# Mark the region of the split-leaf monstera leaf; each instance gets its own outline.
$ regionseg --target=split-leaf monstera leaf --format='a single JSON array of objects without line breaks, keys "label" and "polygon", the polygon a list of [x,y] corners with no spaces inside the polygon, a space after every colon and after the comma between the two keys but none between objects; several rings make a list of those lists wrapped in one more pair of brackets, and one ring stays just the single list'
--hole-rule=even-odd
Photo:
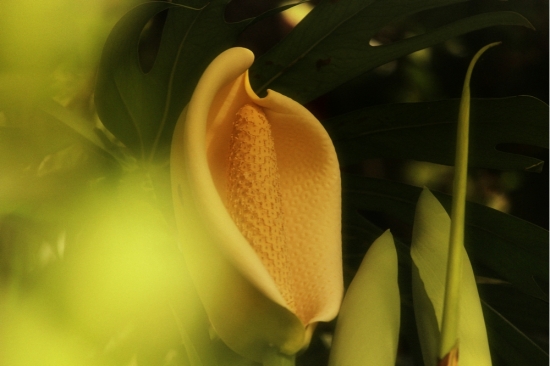
[{"label": "split-leaf monstera leaf", "polygon": [[243,48],[232,48],[219,55],[208,67],[199,81],[188,105],[181,115],[174,132],[171,155],[172,192],[181,245],[188,267],[214,331],[230,347],[238,353],[259,362],[274,350],[291,356],[308,345],[315,323],[334,319],[339,309],[343,291],[341,245],[341,186],[338,162],[332,142],[319,121],[305,108],[293,100],[273,91],[264,98],[259,98],[250,87],[247,71],[254,59],[252,52]]}]

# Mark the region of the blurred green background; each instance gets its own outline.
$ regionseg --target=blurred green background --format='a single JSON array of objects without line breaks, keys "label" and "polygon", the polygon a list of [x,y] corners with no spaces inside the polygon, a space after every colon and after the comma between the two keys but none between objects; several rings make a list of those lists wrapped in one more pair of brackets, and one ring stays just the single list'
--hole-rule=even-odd
[{"label": "blurred green background", "polygon": [[[181,365],[186,364],[186,351],[181,345],[181,323],[193,330],[204,315],[193,301],[186,301],[194,296],[163,214],[154,203],[153,184],[128,162],[125,176],[108,155],[97,149],[97,144],[118,144],[97,118],[93,101],[96,74],[102,47],[114,23],[141,0],[51,0],[47,1],[3,0],[0,4],[0,322],[0,365],[41,365],[47,360],[56,365]],[[537,32],[517,27],[498,27],[477,31],[391,62],[347,83],[306,105],[321,120],[358,108],[385,103],[429,101],[460,97],[465,70],[474,52],[490,42],[503,41],[503,45],[491,51],[478,64],[472,80],[472,97],[491,98],[530,94],[548,103],[548,1],[514,0],[498,3],[502,9],[518,10],[535,25]],[[548,164],[540,174],[472,169],[469,198],[548,228]],[[414,161],[373,159],[346,169],[372,177],[388,178],[445,192],[451,191],[452,171],[448,167]],[[370,43],[385,44],[422,33],[439,25],[441,20],[477,13],[495,1],[472,1],[426,12],[386,25]],[[264,19],[246,30],[236,44],[249,48],[259,56],[290,32],[294,22],[285,13]],[[319,337],[315,337],[309,350],[298,359],[300,365],[326,365],[332,324],[319,326]],[[234,21],[257,15],[279,4],[279,1],[235,0],[227,7],[226,20]],[[162,15],[153,20],[141,43],[141,59],[145,66],[153,60]],[[546,159],[549,151],[526,146],[508,145],[501,149]],[[373,214],[370,220],[405,237],[409,234],[385,216]],[[229,360],[233,355],[219,342],[217,352]],[[401,365],[409,364],[408,349],[402,349]],[[547,334],[540,334],[541,343],[548,343]],[[89,139],[74,131],[89,131]],[[179,319],[174,314],[190,314]]]}]

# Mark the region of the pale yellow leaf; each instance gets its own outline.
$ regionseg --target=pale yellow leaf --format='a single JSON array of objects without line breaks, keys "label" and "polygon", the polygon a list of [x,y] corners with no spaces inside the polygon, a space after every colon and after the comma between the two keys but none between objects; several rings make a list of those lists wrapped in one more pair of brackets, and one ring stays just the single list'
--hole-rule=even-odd
[{"label": "pale yellow leaf", "polygon": [[355,277],[346,293],[338,319],[329,362],[329,366],[394,366],[396,360],[400,322],[400,298],[398,284],[398,265],[397,254],[391,232],[385,231],[371,246],[367,252]]},{"label": "pale yellow leaf", "polygon": [[[424,189],[417,204],[411,249],[411,256],[413,260],[413,296],[415,312],[425,366],[436,366],[439,340],[442,318],[446,276],[450,225],[450,218],[437,199],[428,189]],[[485,325],[475,279],[471,265],[465,250],[463,248],[462,275],[459,300],[458,338],[459,346],[459,366],[489,366],[491,362]]]}]

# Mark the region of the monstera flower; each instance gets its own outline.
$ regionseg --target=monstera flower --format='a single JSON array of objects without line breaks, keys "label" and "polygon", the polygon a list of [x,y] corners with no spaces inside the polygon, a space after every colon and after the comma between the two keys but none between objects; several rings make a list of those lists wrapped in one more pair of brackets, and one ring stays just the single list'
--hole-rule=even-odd
[{"label": "monstera flower", "polygon": [[290,356],[307,346],[316,322],[332,320],[338,312],[343,292],[341,252],[341,188],[338,162],[332,142],[319,121],[305,108],[291,99],[273,91],[264,98],[259,98],[250,87],[247,71],[253,61],[253,52],[243,48],[232,48],[219,55],[204,72],[186,109],[182,113],[174,133],[171,156],[172,192],[181,245],[190,274],[215,332],[233,351],[259,362],[273,349]]}]

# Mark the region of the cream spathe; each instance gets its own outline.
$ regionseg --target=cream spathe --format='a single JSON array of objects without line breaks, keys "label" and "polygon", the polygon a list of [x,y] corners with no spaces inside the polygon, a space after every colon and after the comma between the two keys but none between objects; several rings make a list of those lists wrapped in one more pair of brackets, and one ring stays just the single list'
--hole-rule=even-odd
[{"label": "cream spathe", "polygon": [[[253,54],[245,48],[232,48],[219,55],[204,72],[186,109],[182,112],[174,133],[171,156],[172,191],[181,244],[189,270],[213,327],[222,340],[241,355],[260,361],[267,349],[272,346],[287,354],[294,354],[307,345],[315,323],[333,319],[338,312],[343,291],[341,251],[341,192],[338,162],[331,140],[319,121],[305,108],[291,99],[271,90],[265,98],[259,98],[249,86],[247,70],[253,62]],[[241,184],[249,176],[247,164],[234,168],[246,159],[247,149],[235,145],[237,115],[246,104],[262,115],[270,131],[257,139],[270,146],[258,159],[272,161],[269,166],[260,165],[267,173],[259,179]],[[255,202],[261,206],[267,200],[259,192],[267,191],[268,202],[278,202],[279,207],[249,207]],[[240,219],[238,207],[250,209],[252,219]],[[262,239],[262,234],[276,228],[276,238]],[[274,216],[275,224],[264,224],[268,217]],[[265,178],[274,189],[261,187]],[[267,249],[260,249],[268,241]],[[247,190],[241,187],[255,186]]]}]

